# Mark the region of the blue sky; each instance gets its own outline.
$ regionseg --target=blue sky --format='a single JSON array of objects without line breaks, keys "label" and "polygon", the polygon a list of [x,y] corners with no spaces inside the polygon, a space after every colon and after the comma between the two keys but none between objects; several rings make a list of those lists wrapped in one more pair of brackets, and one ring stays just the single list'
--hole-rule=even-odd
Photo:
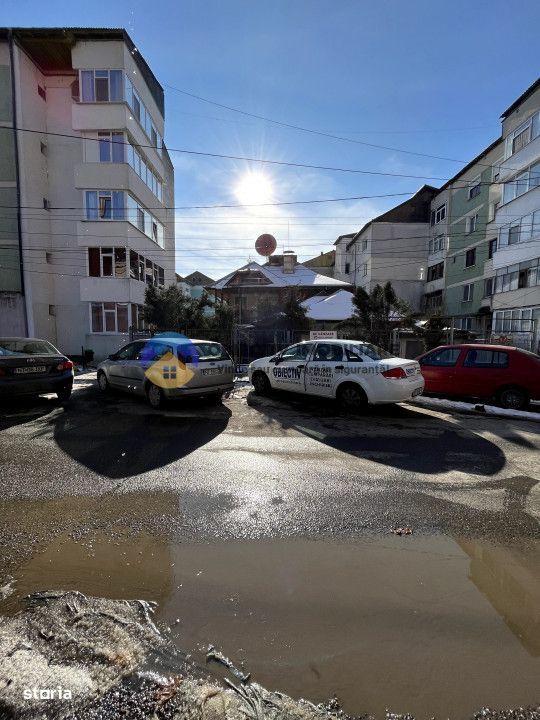
[{"label": "blue sky", "polygon": [[[183,95],[169,85],[251,113],[365,142],[467,162],[500,134],[499,115],[537,78],[540,2],[521,0],[515,6],[503,1],[373,0],[185,0],[66,2],[62,0],[2,0],[2,24],[17,26],[90,26],[125,27],[163,85],[166,93],[166,138],[167,147],[322,165],[447,178],[460,169],[460,163],[369,147],[284,128],[247,117]],[[177,271],[184,274],[198,268],[215,278],[257,256],[252,247],[261,232],[275,233],[280,248],[291,247],[303,260],[331,247],[338,234],[356,230],[371,217],[405,199],[397,196],[317,205],[177,211]],[[237,188],[251,171],[258,187],[262,178],[272,187],[269,199],[275,202],[413,192],[424,180],[373,176],[259,165],[254,163],[197,157],[170,151],[176,170],[176,206],[239,203]]]}]

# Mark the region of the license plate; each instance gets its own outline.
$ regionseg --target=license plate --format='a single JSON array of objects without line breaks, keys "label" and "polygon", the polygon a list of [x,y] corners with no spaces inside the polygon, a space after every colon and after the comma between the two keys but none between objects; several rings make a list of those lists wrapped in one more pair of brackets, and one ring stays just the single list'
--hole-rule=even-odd
[{"label": "license plate", "polygon": [[422,394],[423,390],[422,388],[418,388],[413,391],[412,396],[414,397]]},{"label": "license plate", "polygon": [[210,369],[205,369],[200,372],[205,375],[217,375],[222,374],[222,369],[220,368],[208,368]]},{"label": "license plate", "polygon": [[405,369],[407,374],[408,375],[410,376],[416,374],[416,368],[414,367],[409,367]]},{"label": "license plate", "polygon": [[46,366],[28,366],[26,367],[18,367],[14,369],[14,373],[19,374],[42,373],[46,372]]}]

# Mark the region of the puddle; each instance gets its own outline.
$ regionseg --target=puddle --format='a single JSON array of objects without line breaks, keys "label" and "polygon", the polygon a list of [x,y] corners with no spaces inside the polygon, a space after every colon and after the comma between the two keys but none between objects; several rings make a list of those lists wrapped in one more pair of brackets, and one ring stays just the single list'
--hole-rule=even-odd
[{"label": "puddle", "polygon": [[417,718],[438,717],[466,718],[482,706],[499,707],[519,706],[538,701],[540,670],[540,546],[527,549],[445,537],[389,537],[351,541],[306,540],[236,541],[205,544],[175,544],[144,533],[118,539],[104,534],[90,534],[78,542],[61,535],[12,574],[14,592],[0,604],[0,612],[15,612],[19,598],[40,588],[74,590],[107,597],[157,600],[157,620],[171,627],[171,635],[182,649],[193,652],[195,660],[204,663],[204,649],[212,643],[265,686],[319,702],[337,693],[346,711],[384,716],[385,707],[396,712],[412,712]]}]

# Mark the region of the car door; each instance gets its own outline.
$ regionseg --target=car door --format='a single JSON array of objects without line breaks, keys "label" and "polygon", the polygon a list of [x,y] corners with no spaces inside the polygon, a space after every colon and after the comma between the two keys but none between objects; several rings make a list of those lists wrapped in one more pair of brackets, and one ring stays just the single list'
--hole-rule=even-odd
[{"label": "car door", "polygon": [[145,343],[136,342],[132,342],[122,348],[109,359],[108,377],[110,385],[122,389],[128,389],[129,379],[126,368],[128,362],[136,351],[138,345],[142,345]]},{"label": "car door", "polygon": [[306,367],[305,378],[306,393],[328,397],[333,397],[336,378],[342,379],[344,367],[344,350],[342,345],[336,343],[318,342]]},{"label": "car door", "polygon": [[509,353],[496,349],[479,347],[466,349],[463,362],[456,366],[454,380],[454,392],[461,395],[487,398],[492,397],[498,388],[508,382]]},{"label": "car door", "polygon": [[455,370],[462,351],[460,347],[444,347],[435,350],[421,358],[419,361],[425,381],[425,391],[429,392],[447,394],[457,394],[454,389]]},{"label": "car door", "polygon": [[305,386],[304,381],[306,364],[315,343],[307,342],[309,343],[301,343],[291,346],[283,351],[278,357],[271,370],[269,376],[272,387],[279,389],[295,392],[305,392]]},{"label": "car door", "polygon": [[146,341],[141,341],[134,343],[135,347],[131,357],[126,360],[124,372],[128,380],[129,390],[139,394],[144,394],[144,383],[147,371],[156,363],[168,353],[173,354],[173,346],[162,341],[150,339]]}]

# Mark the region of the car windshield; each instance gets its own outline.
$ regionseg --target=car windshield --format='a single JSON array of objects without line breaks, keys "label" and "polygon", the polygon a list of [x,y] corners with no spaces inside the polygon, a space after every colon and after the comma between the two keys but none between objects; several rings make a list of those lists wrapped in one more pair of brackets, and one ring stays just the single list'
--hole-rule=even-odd
[{"label": "car windshield", "polygon": [[21,355],[48,355],[53,354],[58,355],[59,351],[47,341],[39,340],[17,339],[0,339],[0,356]]},{"label": "car windshield", "polygon": [[375,361],[393,358],[397,355],[388,352],[378,346],[368,343],[364,343],[360,344],[356,343],[347,346],[347,349],[350,355],[355,355],[359,357],[366,356]]}]

